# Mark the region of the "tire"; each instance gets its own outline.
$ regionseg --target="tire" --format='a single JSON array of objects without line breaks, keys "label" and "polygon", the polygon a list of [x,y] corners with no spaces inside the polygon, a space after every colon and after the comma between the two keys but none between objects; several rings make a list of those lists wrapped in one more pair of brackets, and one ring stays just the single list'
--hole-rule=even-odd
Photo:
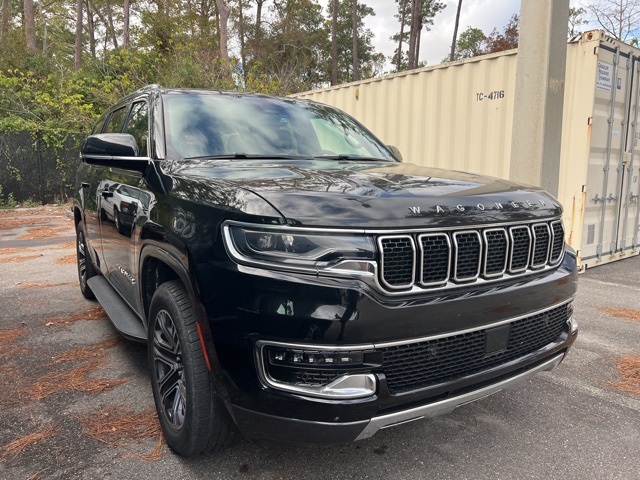
[{"label": "tire", "polygon": [[171,281],[161,285],[154,294],[150,307],[148,327],[148,353],[151,383],[158,416],[164,436],[169,446],[177,453],[184,456],[192,456],[218,449],[224,446],[230,434],[230,420],[221,402],[214,393],[214,389],[202,349],[196,325],[195,313],[183,284],[179,281]]},{"label": "tire", "polygon": [[97,274],[94,267],[88,250],[84,233],[84,225],[81,221],[76,228],[76,242],[77,264],[80,287],[82,293],[84,297],[91,300],[95,299],[95,296],[86,281]]},{"label": "tire", "polygon": [[125,230],[124,226],[123,226],[120,218],[120,214],[117,208],[114,207],[113,215],[115,224],[117,231],[121,234],[125,234]]}]

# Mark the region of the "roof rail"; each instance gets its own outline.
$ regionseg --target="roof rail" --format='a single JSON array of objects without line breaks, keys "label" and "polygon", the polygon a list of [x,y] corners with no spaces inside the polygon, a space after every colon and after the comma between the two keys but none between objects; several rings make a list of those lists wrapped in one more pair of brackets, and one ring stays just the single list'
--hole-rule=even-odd
[{"label": "roof rail", "polygon": [[160,85],[156,84],[150,84],[136,90],[129,95],[133,95],[142,93],[153,90],[158,90],[162,88]]}]

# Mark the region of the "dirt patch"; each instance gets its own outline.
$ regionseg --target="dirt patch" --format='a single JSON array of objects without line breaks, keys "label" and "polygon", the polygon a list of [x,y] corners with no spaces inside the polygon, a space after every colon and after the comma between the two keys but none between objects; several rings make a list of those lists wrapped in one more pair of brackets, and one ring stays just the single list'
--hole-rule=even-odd
[{"label": "dirt patch", "polygon": [[42,320],[46,326],[53,326],[66,325],[85,320],[102,320],[108,318],[106,313],[101,306],[97,305],[83,312],[67,317],[56,317],[44,319]]},{"label": "dirt patch", "polygon": [[27,331],[19,327],[15,327],[11,328],[5,329],[0,329],[0,360],[5,360],[13,355],[17,347],[16,343],[19,338],[25,335]]},{"label": "dirt patch", "polygon": [[62,265],[75,264],[77,260],[76,255],[76,253],[71,253],[73,254],[66,255],[56,260],[56,264]]},{"label": "dirt patch", "polygon": [[65,249],[67,250],[76,248],[76,243],[74,242],[65,242],[57,245],[56,244],[54,248],[59,249]]},{"label": "dirt patch", "polygon": [[85,361],[98,358],[103,358],[105,351],[114,347],[119,343],[120,339],[119,337],[113,337],[99,343],[87,345],[61,353],[53,357],[52,364],[59,364],[63,362],[74,362]]},{"label": "dirt patch", "polygon": [[103,365],[103,360],[95,360],[59,373],[49,373],[35,380],[28,393],[33,400],[41,400],[58,393],[71,391],[97,393],[105,391],[127,382],[129,379],[106,379],[91,377],[89,375],[99,370]]},{"label": "dirt patch", "polygon": [[637,310],[628,308],[624,308],[602,307],[601,310],[613,316],[630,320],[637,322],[640,322],[640,310]]},{"label": "dirt patch", "polygon": [[0,258],[0,263],[20,263],[36,259],[42,257],[42,254],[39,254],[35,255],[29,255],[13,257],[6,257]]},{"label": "dirt patch", "polygon": [[14,460],[27,448],[33,445],[41,442],[53,436],[56,428],[56,424],[52,424],[38,431],[18,438],[2,447],[0,455],[0,459],[10,462]]},{"label": "dirt patch", "polygon": [[36,289],[41,288],[46,288],[66,286],[77,286],[79,282],[62,282],[60,283],[20,283],[19,286],[25,288],[32,288]]},{"label": "dirt patch", "polygon": [[616,370],[620,378],[614,382],[609,382],[609,385],[617,389],[637,395],[640,395],[640,354],[633,356],[620,358],[615,364]]},{"label": "dirt patch", "polygon": [[38,226],[40,227],[28,228],[27,233],[19,237],[20,240],[30,240],[50,238],[60,236],[61,233],[69,230],[70,226],[57,227],[45,226]]},{"label": "dirt patch", "polygon": [[153,450],[147,454],[133,454],[127,455],[123,458],[136,458],[144,460],[159,460],[162,456],[163,437],[156,413],[153,408],[138,412],[133,411],[129,405],[117,405],[100,410],[89,416],[81,419],[84,427],[83,434],[100,442],[113,446],[128,447],[131,441],[153,438],[157,438],[157,442]]},{"label": "dirt patch", "polygon": [[12,217],[43,216],[57,216],[66,217],[67,211],[71,211],[71,205],[44,205],[40,206],[27,208],[5,209],[0,210],[0,218],[7,217]]},{"label": "dirt patch", "polygon": [[0,248],[0,255],[12,255],[16,253],[19,253],[30,252],[31,250],[27,248],[20,249],[18,248]]}]

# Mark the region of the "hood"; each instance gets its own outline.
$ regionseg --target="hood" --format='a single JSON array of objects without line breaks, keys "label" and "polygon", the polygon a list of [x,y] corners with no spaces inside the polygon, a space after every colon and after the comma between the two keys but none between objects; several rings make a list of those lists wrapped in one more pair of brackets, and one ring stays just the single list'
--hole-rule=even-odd
[{"label": "hood", "polygon": [[284,217],[288,224],[303,226],[375,228],[408,228],[426,226],[450,226],[470,224],[480,225],[513,221],[526,221],[561,215],[561,206],[553,197],[536,187],[525,186],[504,180],[478,175],[393,162],[369,162],[318,160],[284,160],[280,161],[240,160],[222,161],[218,160],[195,163],[183,163],[174,172],[179,176],[196,177],[201,181],[206,178],[249,191],[263,198]]}]

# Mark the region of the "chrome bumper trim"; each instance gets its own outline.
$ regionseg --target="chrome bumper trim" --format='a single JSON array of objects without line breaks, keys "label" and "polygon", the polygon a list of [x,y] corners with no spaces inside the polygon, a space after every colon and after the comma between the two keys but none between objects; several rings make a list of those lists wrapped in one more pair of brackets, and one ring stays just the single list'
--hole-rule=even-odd
[{"label": "chrome bumper trim", "polygon": [[452,411],[459,406],[481,399],[505,389],[510,388],[523,382],[539,372],[552,370],[562,361],[564,354],[562,353],[529,370],[510,378],[474,391],[426,405],[395,413],[374,417],[355,440],[360,440],[372,437],[378,430],[424,418],[429,418],[448,413]]}]

